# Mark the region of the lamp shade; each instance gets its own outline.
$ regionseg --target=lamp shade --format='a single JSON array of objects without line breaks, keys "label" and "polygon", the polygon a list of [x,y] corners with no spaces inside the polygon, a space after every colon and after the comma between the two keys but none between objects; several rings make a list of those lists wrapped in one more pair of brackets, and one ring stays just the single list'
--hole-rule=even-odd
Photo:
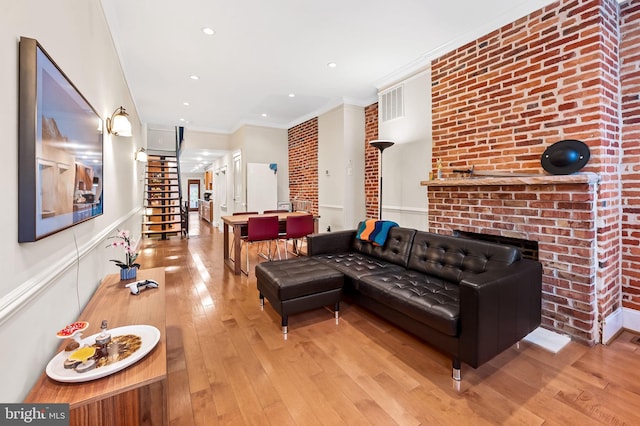
[{"label": "lamp shade", "polygon": [[147,154],[144,148],[141,147],[136,153],[135,156],[135,160],[141,162],[147,162]]},{"label": "lamp shade", "polygon": [[131,124],[128,119],[128,115],[125,109],[121,106],[112,114],[111,118],[107,118],[107,129],[109,133],[117,136],[121,136],[128,137],[132,136],[131,128]]},{"label": "lamp shade", "polygon": [[381,152],[385,149],[394,145],[394,142],[389,140],[373,140],[369,142],[371,146],[378,148]]}]

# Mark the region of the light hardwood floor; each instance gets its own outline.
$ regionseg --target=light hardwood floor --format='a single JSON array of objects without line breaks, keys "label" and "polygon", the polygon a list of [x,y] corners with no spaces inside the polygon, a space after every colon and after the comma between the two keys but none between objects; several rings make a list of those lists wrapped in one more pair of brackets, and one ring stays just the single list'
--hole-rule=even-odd
[{"label": "light hardwood floor", "polygon": [[611,345],[590,347],[572,342],[556,355],[527,342],[522,342],[519,349],[512,348],[476,370],[462,364],[462,380],[458,389],[451,378],[450,359],[360,307],[343,303],[338,324],[328,308],[290,316],[288,339],[282,339],[279,317],[267,302],[261,311],[254,276],[234,276],[222,263],[222,234],[191,213],[189,239],[143,240],[140,261],[144,268],[162,266],[166,267],[169,419],[172,425],[254,424],[259,425],[341,425],[345,424],[404,425],[493,425],[497,424],[566,425],[640,425],[640,346],[632,342],[633,334],[624,331]]}]

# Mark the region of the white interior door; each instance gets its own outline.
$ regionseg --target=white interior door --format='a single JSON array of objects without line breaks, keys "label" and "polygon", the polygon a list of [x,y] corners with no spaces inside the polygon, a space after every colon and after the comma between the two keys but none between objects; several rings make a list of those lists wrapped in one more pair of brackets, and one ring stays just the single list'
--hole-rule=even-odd
[{"label": "white interior door", "polygon": [[243,193],[244,191],[242,173],[242,168],[241,155],[239,154],[233,157],[233,181],[234,179],[233,187],[234,189],[233,194],[234,212],[246,211],[246,204],[244,200]]}]

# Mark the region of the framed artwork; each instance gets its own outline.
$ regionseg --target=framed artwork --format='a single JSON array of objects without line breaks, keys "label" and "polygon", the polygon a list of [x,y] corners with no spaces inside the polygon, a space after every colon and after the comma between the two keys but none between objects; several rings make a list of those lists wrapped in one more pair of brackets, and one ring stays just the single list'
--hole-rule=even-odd
[{"label": "framed artwork", "polygon": [[103,210],[103,122],[94,109],[35,39],[21,37],[19,45],[19,181],[18,209],[19,213],[18,242],[35,241],[102,214]]}]

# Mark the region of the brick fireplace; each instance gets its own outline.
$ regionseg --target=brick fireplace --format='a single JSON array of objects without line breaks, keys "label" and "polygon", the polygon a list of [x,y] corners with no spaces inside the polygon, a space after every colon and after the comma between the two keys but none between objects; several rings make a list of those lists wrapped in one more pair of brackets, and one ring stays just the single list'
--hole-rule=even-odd
[{"label": "brick fireplace", "polygon": [[[543,326],[589,344],[605,342],[624,326],[624,309],[640,309],[639,246],[640,211],[638,135],[640,130],[639,76],[640,68],[640,35],[637,30],[640,17],[640,0],[629,0],[619,4],[614,0],[560,0],[437,58],[431,63],[432,81],[432,167],[441,160],[445,181],[428,185],[429,230],[436,232],[451,232],[455,229],[506,235],[538,241],[540,259],[545,266]],[[481,172],[542,174],[540,157],[547,147],[563,139],[577,139],[587,143],[591,153],[589,162],[579,175],[473,179],[461,184],[452,170],[473,168]]]},{"label": "brick fireplace", "polygon": [[429,230],[436,233],[453,234],[455,230],[534,241],[538,242],[538,257],[543,265],[542,323],[544,327],[570,336],[575,340],[592,343],[598,340],[597,266],[597,212],[596,205],[598,177],[593,172],[568,176],[492,177],[422,182],[427,188],[429,207]]}]

